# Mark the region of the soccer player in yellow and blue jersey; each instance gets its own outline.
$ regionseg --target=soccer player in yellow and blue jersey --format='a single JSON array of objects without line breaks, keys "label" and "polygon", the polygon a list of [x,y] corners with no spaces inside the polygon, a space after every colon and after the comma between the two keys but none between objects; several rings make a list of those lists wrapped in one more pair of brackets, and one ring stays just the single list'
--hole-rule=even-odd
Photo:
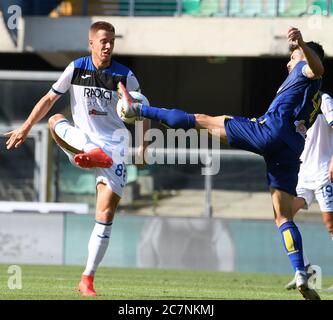
[{"label": "soccer player in yellow and blue jersey", "polygon": [[263,156],[266,163],[267,179],[271,194],[276,224],[281,233],[283,243],[295,273],[296,286],[305,299],[321,299],[314,289],[309,288],[304,267],[301,235],[293,219],[292,208],[293,200],[296,195],[296,188],[300,163],[300,156],[304,147],[306,132],[314,122],[320,109],[320,96],[321,78],[324,72],[322,61],[324,54],[323,48],[315,42],[304,42],[301,32],[297,28],[291,27],[288,31],[287,38],[292,44],[290,48],[290,60],[287,65],[289,75],[278,90],[274,99],[265,114],[257,120],[240,117],[224,116],[213,117],[202,114],[189,114],[181,110],[152,107],[133,102],[131,98],[123,85],[119,82],[118,91],[121,101],[121,108],[118,108],[118,115],[125,121],[130,118],[147,118],[159,121],[171,128],[196,129],[207,129],[211,135],[217,136],[226,144],[232,147],[250,151]]}]

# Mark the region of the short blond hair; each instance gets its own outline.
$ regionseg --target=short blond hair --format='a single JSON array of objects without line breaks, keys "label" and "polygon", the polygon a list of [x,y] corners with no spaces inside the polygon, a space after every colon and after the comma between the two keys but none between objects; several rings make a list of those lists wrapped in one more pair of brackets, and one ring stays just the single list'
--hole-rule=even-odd
[{"label": "short blond hair", "polygon": [[115,29],[113,25],[107,22],[103,21],[97,21],[90,26],[89,33],[92,34],[96,33],[100,30],[104,30],[111,33],[115,33]]}]

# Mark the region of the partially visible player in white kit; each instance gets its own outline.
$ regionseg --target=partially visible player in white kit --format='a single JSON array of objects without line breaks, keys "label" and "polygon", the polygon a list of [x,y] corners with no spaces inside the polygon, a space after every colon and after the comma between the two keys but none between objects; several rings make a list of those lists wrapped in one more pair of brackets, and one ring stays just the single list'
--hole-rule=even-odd
[{"label": "partially visible player in white kit", "polygon": [[[309,209],[315,197],[318,202],[322,215],[323,222],[330,236],[333,240],[333,153],[333,98],[326,93],[322,93],[321,113],[320,113],[312,126],[307,132],[304,149],[301,158],[302,163],[299,170],[297,189],[296,188],[297,196],[294,200],[293,209],[294,216],[300,209]],[[312,273],[309,260],[303,251],[304,263],[309,278]],[[286,289],[296,289],[295,279],[286,285]]]},{"label": "partially visible player in white kit", "polygon": [[[122,121],[118,116],[116,110],[117,100],[117,85],[120,81],[130,91],[140,91],[139,83],[131,70],[111,58],[114,46],[115,36],[115,28],[109,23],[101,21],[91,25],[89,32],[89,45],[92,55],[80,58],[70,63],[58,80],[51,89],[36,105],[27,119],[21,127],[5,134],[8,138],[6,144],[8,149],[19,147],[25,140],[32,126],[43,118],[55,103],[66,91],[70,90],[71,111],[75,127],[61,114],[55,114],[48,121],[51,133],[55,141],[68,156],[72,163],[82,168],[96,168],[96,222],[88,244],[88,260],[79,285],[80,292],[85,296],[96,296],[93,284],[95,273],[107,249],[111,232],[111,227],[116,209],[122,195],[126,180],[126,171],[124,159],[128,145],[128,132]],[[149,127],[149,122],[145,121],[143,135]],[[138,150],[144,151],[145,146],[140,146]]]}]

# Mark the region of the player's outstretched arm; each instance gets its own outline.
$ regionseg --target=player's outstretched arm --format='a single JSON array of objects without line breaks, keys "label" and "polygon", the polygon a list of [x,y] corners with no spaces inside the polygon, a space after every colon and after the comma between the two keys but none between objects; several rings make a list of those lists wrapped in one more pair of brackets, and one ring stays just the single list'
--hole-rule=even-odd
[{"label": "player's outstretched arm", "polygon": [[318,56],[313,50],[308,47],[304,41],[301,33],[299,29],[292,27],[288,30],[288,41],[296,42],[303,51],[303,52],[308,63],[308,65],[306,69],[306,73],[309,78],[317,78],[323,75],[324,71],[324,68],[320,58]]},{"label": "player's outstretched arm", "polygon": [[35,106],[26,121],[18,128],[12,131],[8,132],[4,134],[8,138],[6,142],[6,147],[8,150],[13,147],[17,148],[25,141],[27,136],[33,125],[40,121],[48,112],[54,104],[59,98],[60,96],[51,91],[44,95]]}]

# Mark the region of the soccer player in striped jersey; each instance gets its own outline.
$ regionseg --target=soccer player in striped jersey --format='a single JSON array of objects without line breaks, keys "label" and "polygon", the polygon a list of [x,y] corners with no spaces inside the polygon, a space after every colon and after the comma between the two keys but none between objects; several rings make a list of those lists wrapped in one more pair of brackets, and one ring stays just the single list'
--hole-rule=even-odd
[{"label": "soccer player in striped jersey", "polygon": [[[95,225],[88,244],[88,256],[87,263],[79,284],[79,289],[83,296],[95,296],[96,292],[93,285],[94,277],[98,266],[103,258],[108,246],[111,232],[111,227],[117,206],[122,196],[126,180],[126,170],[124,159],[128,145],[128,131],[117,114],[116,107],[118,99],[117,92],[117,84],[121,81],[128,91],[140,91],[139,83],[132,71],[125,66],[112,59],[115,39],[115,27],[108,22],[100,21],[91,25],[89,32],[89,44],[91,55],[77,59],[70,63],[58,80],[47,94],[37,103],[29,116],[22,126],[6,134],[8,138],[6,144],[8,149],[19,147],[25,140],[32,126],[43,118],[62,95],[69,90],[71,109],[74,126],[61,114],[56,114],[49,118],[49,128],[54,139],[59,146],[68,156],[72,164],[87,169],[96,169],[96,206]],[[144,133],[149,127],[149,119],[143,123]],[[138,148],[140,153],[144,152],[145,144]]]},{"label": "soccer player in striped jersey", "polygon": [[299,29],[291,27],[287,35],[288,41],[292,42],[290,60],[287,65],[289,75],[281,86],[266,113],[258,119],[249,119],[241,117],[223,116],[214,117],[202,114],[190,114],[178,109],[169,109],[147,106],[132,101],[124,86],[120,82],[118,90],[121,98],[122,108],[117,109],[119,116],[123,119],[134,118],[138,119],[145,118],[159,121],[169,127],[174,128],[181,128],[187,130],[192,128],[208,130],[210,134],[219,137],[222,142],[232,147],[250,151],[262,155],[265,159],[267,177],[272,199],[275,221],[282,237],[282,241],[295,273],[296,281],[296,286],[305,299],[321,299],[314,289],[309,288],[304,265],[301,234],[293,220],[292,206],[296,191],[300,161],[300,156],[304,147],[306,130],[313,124],[320,108],[320,102],[321,96],[319,92],[321,85],[321,77],[324,72],[322,61],[325,53],[319,44],[312,42],[305,42]]}]

